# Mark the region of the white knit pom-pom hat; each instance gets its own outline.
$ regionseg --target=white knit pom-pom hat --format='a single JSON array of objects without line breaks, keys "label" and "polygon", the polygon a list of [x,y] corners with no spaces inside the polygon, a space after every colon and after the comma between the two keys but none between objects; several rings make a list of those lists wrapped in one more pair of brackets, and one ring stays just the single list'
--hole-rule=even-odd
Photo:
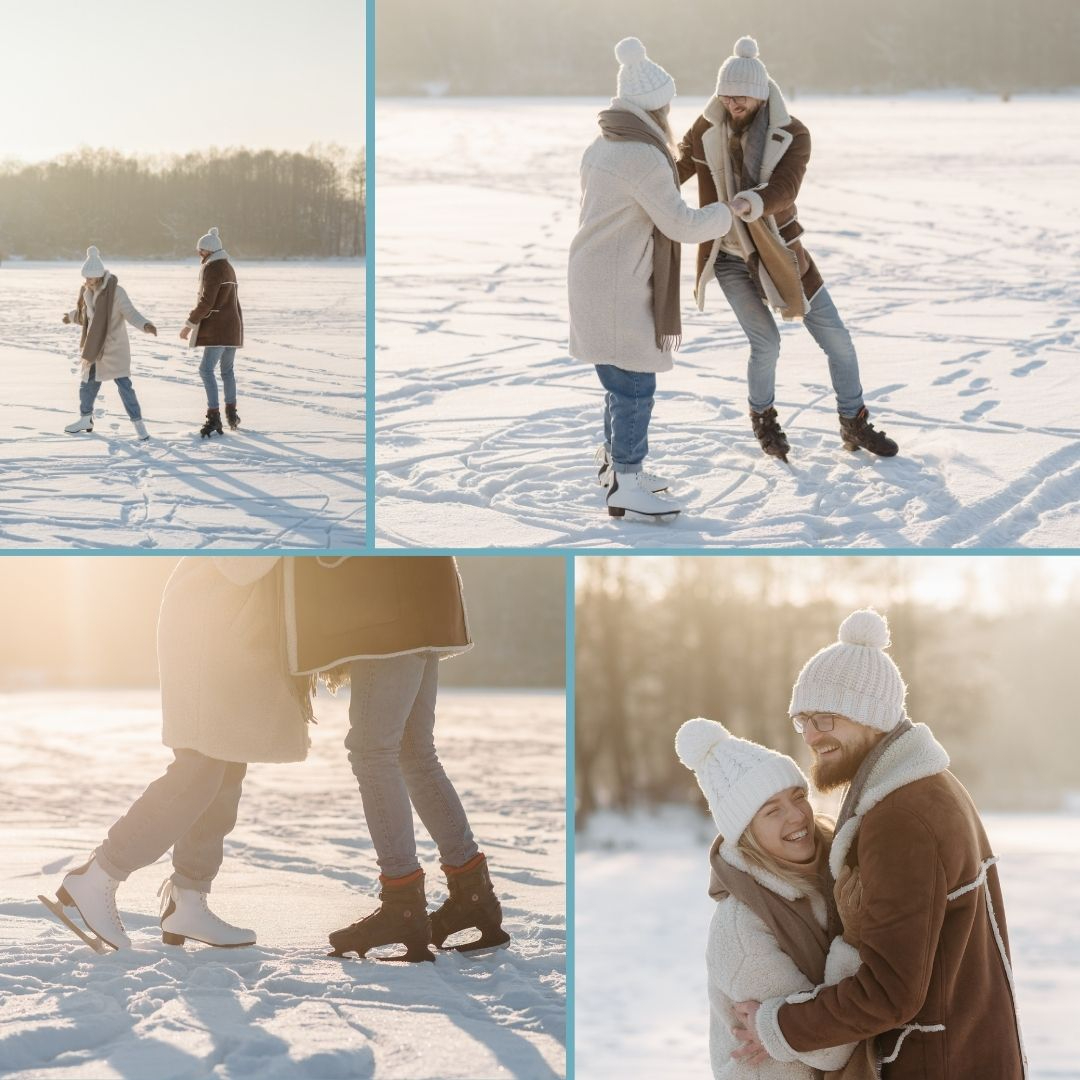
[{"label": "white knit pom-pom hat", "polygon": [[199,238],[196,246],[197,250],[208,251],[212,253],[221,250],[223,246],[219,237],[219,229],[216,227],[211,227],[206,234]]},{"label": "white knit pom-pom hat", "polygon": [[95,246],[91,245],[87,250],[86,257],[81,269],[81,275],[85,278],[99,278],[105,275],[105,267],[100,255],[99,249]]},{"label": "white knit pom-pom hat", "polygon": [[717,96],[738,97],[745,96],[766,101],[769,97],[769,75],[764,63],[758,59],[758,45],[754,38],[747,36],[739,39],[735,44],[732,56],[726,59],[719,70],[716,91]]},{"label": "white knit pom-pom hat", "polygon": [[734,736],[720,723],[703,718],[686,721],[676,733],[675,748],[680,761],[694,772],[699,785],[707,800],[718,830],[725,840],[736,843],[762,805],[772,797],[791,787],[809,788],[807,779],[793,759],[757,743]]},{"label": "white knit pom-pom hat", "polygon": [[820,651],[805,664],[795,683],[789,708],[790,715],[806,712],[833,712],[880,731],[891,731],[905,716],[906,685],[893,659],[884,651],[891,643],[887,620],[873,609],[852,612],[839,627],[838,641]]},{"label": "white knit pom-pom hat", "polygon": [[615,54],[620,64],[617,80],[617,97],[648,111],[659,109],[670,102],[675,95],[675,83],[671,76],[658,64],[648,58],[644,44],[636,37],[629,37],[620,41],[615,47]]}]

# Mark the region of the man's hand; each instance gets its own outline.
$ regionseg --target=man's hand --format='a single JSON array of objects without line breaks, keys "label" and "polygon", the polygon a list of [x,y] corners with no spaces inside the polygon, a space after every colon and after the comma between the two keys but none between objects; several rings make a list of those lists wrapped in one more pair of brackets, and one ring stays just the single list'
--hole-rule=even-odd
[{"label": "man's hand", "polygon": [[858,869],[853,870],[845,864],[838,877],[833,891],[839,914],[844,928],[843,939],[850,945],[857,949],[861,946],[862,883]]},{"label": "man's hand", "polygon": [[187,340],[190,335],[191,331],[190,327],[185,325],[181,330],[179,335],[182,340]]},{"label": "man's hand", "polygon": [[148,322],[145,323],[143,328],[144,332],[152,335],[157,337],[157,330],[153,323]]},{"label": "man's hand", "polygon": [[730,1054],[732,1058],[745,1064],[756,1066],[769,1060],[769,1055],[756,1035],[756,1016],[761,1004],[753,1000],[734,1004],[733,1008],[739,1021],[738,1025],[732,1029],[741,1046]]},{"label": "man's hand", "polygon": [[752,209],[751,205],[747,199],[740,197],[736,197],[729,203],[729,207],[732,213],[740,218],[750,213]]}]

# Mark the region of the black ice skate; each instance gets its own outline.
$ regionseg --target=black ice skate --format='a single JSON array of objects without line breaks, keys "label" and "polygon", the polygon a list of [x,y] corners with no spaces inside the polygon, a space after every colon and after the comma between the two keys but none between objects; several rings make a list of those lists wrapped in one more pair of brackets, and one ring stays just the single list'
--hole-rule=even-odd
[{"label": "black ice skate", "polygon": [[240,426],[240,419],[235,403],[226,403],[225,408],[227,422],[230,429],[234,431]]},{"label": "black ice skate", "polygon": [[220,435],[223,435],[223,427],[220,414],[220,410],[215,408],[208,408],[205,421],[200,431],[201,437],[206,438],[210,437],[215,432]]},{"label": "black ice skate", "polygon": [[[431,916],[432,943],[438,948],[464,952],[503,946],[510,942],[510,936],[502,928],[502,909],[491,882],[485,856],[481,853],[460,868],[444,867],[450,896]],[[480,937],[462,944],[444,945],[445,940],[455,932],[474,928],[480,931]]]},{"label": "black ice skate", "polygon": [[898,453],[898,444],[891,439],[887,438],[884,431],[877,431],[869,421],[869,413],[864,405],[853,418],[840,417],[840,425],[844,448],[853,452],[863,447],[876,455],[890,457]]},{"label": "black ice skate", "polygon": [[403,879],[387,879],[381,876],[380,907],[371,914],[347,927],[330,934],[331,956],[343,956],[353,951],[362,959],[374,947],[399,944],[404,945],[406,950],[403,955],[374,958],[403,962],[434,961],[435,957],[430,950],[431,926],[427,911],[423,870],[419,870]]},{"label": "black ice skate", "polygon": [[750,411],[750,415],[754,432],[764,453],[769,456],[776,457],[786,463],[790,447],[786,436],[779,425],[776,409],[771,407],[763,412]]}]

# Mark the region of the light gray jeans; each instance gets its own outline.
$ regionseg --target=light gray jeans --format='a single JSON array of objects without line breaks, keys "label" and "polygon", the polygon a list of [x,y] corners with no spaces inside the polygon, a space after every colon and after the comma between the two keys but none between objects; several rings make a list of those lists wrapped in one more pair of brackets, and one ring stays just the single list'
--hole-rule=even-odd
[{"label": "light gray jeans", "polygon": [[189,749],[179,749],[164,775],[152,782],[126,813],[110,829],[106,838],[94,853],[101,867],[112,877],[123,881],[135,870],[154,862],[171,847],[174,873],[170,876],[176,886],[208,893],[223,860],[223,839],[234,828],[247,764],[216,760]]},{"label": "light gray jeans", "polygon": [[439,663],[436,653],[425,652],[353,662],[351,669],[350,730],[345,740],[352,769],[358,781],[366,821],[381,872],[385,877],[401,877],[419,869],[412,815],[413,806],[437,846],[444,865],[457,866],[469,861],[478,851],[461,801],[437,756],[433,735]]}]

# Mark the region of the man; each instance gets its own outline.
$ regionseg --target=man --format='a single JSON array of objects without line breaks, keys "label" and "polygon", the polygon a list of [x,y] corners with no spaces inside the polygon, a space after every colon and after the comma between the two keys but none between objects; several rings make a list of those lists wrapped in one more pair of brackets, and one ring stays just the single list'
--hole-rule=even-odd
[{"label": "man", "polygon": [[190,340],[190,345],[204,347],[200,371],[207,397],[207,416],[199,434],[204,438],[223,433],[215,369],[219,364],[228,425],[232,431],[239,427],[240,421],[236,403],[237,399],[234,365],[236,350],[243,345],[243,319],[238,297],[236,273],[222,244],[217,227],[213,227],[197,241],[197,248],[202,264],[197,302],[180,333],[181,339]]},{"label": "man", "polygon": [[734,1054],[745,1062],[795,1061],[795,1054],[877,1036],[877,1054],[886,1080],[1021,1080],[1027,1072],[1017,1015],[1005,917],[994,856],[970,796],[948,769],[949,757],[924,724],[912,724],[904,712],[905,685],[895,664],[883,650],[890,644],[887,623],[874,611],[858,611],[840,626],[839,641],[817,653],[804,667],[795,684],[789,712],[813,753],[812,781],[821,792],[850,784],[839,816],[829,864],[834,879],[847,867],[861,880],[860,967],[856,975],[809,994],[735,1006],[744,1026],[735,1032],[745,1045]]},{"label": "man", "polygon": [[873,428],[863,398],[856,351],[815,264],[798,239],[803,234],[795,203],[810,156],[810,136],[807,127],[788,113],[782,94],[757,56],[759,48],[753,38],[743,37],[719,70],[716,94],[681,141],[678,169],[681,184],[697,173],[700,206],[726,201],[735,219],[724,237],[699,245],[695,295],[700,310],[709,277],[714,273],[751,346],[748,370],[750,417],[763,452],[786,461],[790,447],[775,412],[775,371],[780,349],[780,335],[768,305],[780,311],[785,319],[800,318],[827,357],[838,408],[843,445],[851,451],[861,447],[881,456],[895,456],[898,444]]}]

